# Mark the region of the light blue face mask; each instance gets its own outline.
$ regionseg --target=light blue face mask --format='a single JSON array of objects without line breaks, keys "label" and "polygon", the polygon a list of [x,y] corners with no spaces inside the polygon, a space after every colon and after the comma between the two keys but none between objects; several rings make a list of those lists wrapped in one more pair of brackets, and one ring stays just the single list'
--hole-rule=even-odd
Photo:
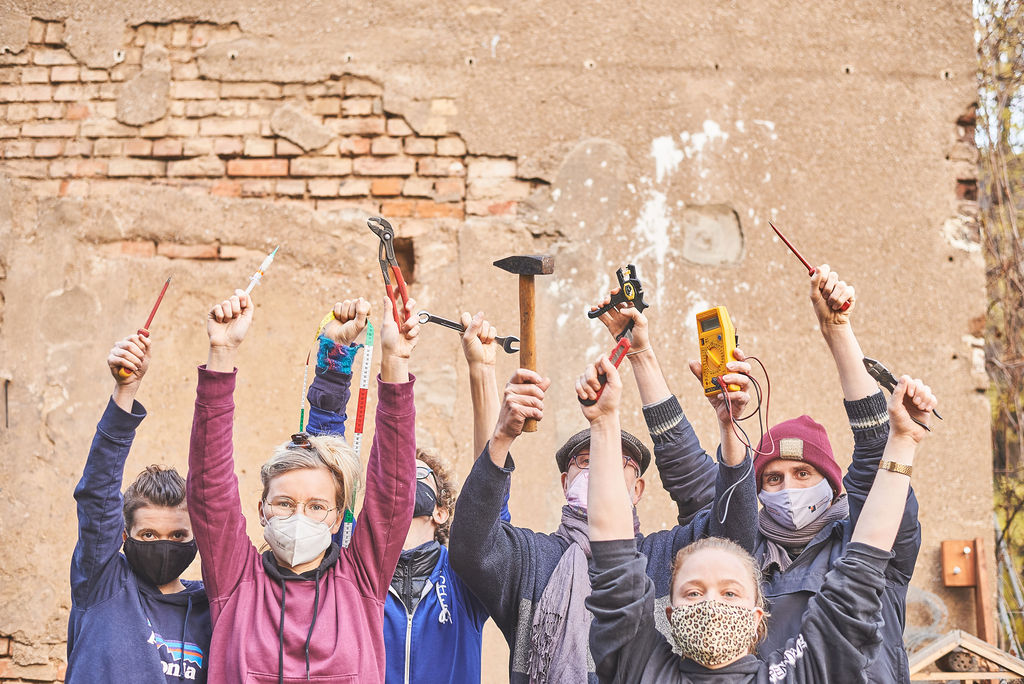
[{"label": "light blue face mask", "polygon": [[829,481],[824,479],[815,485],[807,488],[792,488],[774,492],[760,491],[758,497],[770,517],[783,527],[794,531],[802,529],[820,517],[830,507],[833,495]]}]

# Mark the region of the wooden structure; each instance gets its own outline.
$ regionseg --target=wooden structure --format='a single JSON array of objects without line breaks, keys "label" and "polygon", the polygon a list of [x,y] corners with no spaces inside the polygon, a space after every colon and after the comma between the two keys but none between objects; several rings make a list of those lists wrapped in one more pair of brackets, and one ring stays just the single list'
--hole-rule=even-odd
[{"label": "wooden structure", "polygon": [[[1019,659],[964,631],[954,630],[913,655],[910,660],[910,669],[911,681],[972,682],[987,682],[1005,680],[1013,681],[1024,678],[1024,660]],[[970,668],[956,671],[940,670],[936,662],[950,654],[963,656],[959,662],[972,664]]]}]

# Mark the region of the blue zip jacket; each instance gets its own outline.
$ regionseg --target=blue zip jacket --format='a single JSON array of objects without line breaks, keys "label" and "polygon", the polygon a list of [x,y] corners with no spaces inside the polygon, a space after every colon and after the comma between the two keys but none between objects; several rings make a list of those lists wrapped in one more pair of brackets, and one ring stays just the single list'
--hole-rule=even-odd
[{"label": "blue zip jacket", "polygon": [[[426,583],[420,600],[410,615],[399,597],[390,589],[385,603],[384,634],[387,684],[419,683],[424,684],[479,684],[481,676],[482,629],[489,616],[486,610],[450,567],[447,547],[441,546],[439,557]],[[310,404],[310,416],[306,431],[316,435],[345,433],[346,406],[350,397],[351,374],[326,367],[323,352],[318,359],[316,375],[307,394]],[[321,337],[321,346],[333,368],[349,370],[357,345],[327,349],[328,345]],[[510,521],[507,490],[501,512],[501,520]],[[334,540],[341,546],[343,532],[339,531]]]},{"label": "blue zip jacket", "polygon": [[136,684],[140,682],[206,682],[207,655],[212,632],[207,597],[201,582],[184,581],[185,591],[163,595],[155,586],[135,574],[121,551],[123,524],[121,488],[124,466],[138,425],[147,413],[137,401],[129,415],[110,400],[97,428],[82,477],[74,493],[77,504],[79,534],[70,569],[72,607],[69,618],[67,651],[68,657],[67,684],[102,682],[110,684]]}]

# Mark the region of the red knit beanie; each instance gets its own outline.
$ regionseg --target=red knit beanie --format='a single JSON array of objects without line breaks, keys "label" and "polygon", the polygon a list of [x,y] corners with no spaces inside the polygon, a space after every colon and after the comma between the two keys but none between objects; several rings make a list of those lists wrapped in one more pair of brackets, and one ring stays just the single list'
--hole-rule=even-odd
[{"label": "red knit beanie", "polygon": [[760,492],[762,472],[770,462],[779,459],[802,461],[814,467],[829,483],[836,497],[842,490],[842,472],[834,457],[825,428],[806,415],[774,425],[758,444],[758,451],[754,463],[757,487]]}]

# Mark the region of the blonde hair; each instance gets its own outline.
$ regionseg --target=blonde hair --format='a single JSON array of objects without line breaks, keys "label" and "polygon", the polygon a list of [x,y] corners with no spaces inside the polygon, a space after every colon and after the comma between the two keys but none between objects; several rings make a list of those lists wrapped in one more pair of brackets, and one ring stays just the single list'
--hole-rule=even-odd
[{"label": "blonde hair", "polygon": [[453,514],[457,497],[457,480],[450,462],[433,449],[417,448],[416,458],[427,464],[435,474],[439,491],[437,495],[437,507],[448,510],[448,519],[435,529],[434,537],[440,544],[447,544]]},{"label": "blonde hair", "polygon": [[362,469],[358,456],[342,436],[334,435],[326,435],[318,436],[308,435],[310,447],[301,446],[289,441],[277,446],[273,454],[267,462],[262,465],[260,473],[263,486],[262,499],[266,499],[270,483],[274,477],[293,470],[324,468],[329,471],[335,483],[336,491],[336,504],[341,510],[354,509],[355,497],[362,483]]},{"label": "blonde hair", "polygon": [[688,558],[704,550],[720,550],[731,554],[741,561],[745,569],[749,574],[754,586],[754,605],[763,611],[763,616],[758,625],[756,634],[751,644],[751,651],[755,650],[758,644],[767,637],[767,619],[770,615],[767,609],[767,603],[762,590],[762,572],[754,557],[739,545],[731,540],[718,537],[707,537],[692,543],[679,550],[673,559],[670,589],[670,597],[673,592],[678,571]]}]

